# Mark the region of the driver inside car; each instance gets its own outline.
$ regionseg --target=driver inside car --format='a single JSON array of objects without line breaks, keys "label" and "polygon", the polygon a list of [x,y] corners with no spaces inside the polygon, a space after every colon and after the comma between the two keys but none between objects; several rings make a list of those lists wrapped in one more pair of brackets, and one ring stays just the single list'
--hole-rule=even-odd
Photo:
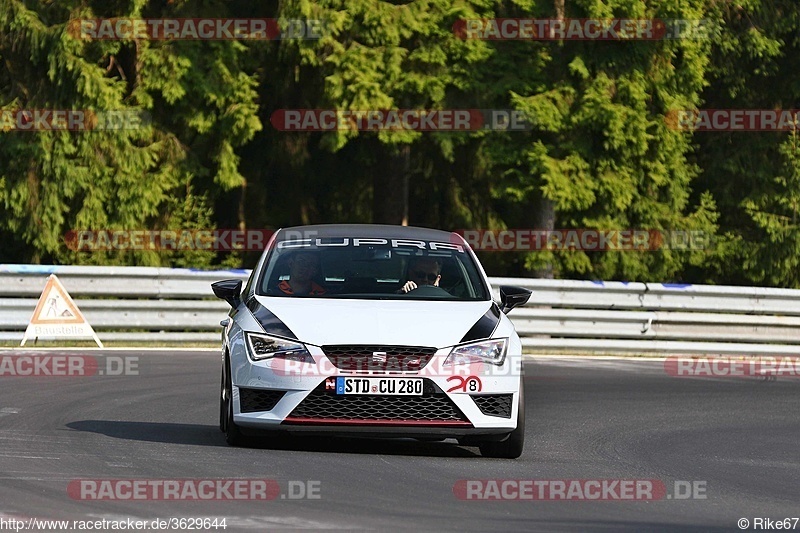
[{"label": "driver inside car", "polygon": [[419,257],[411,260],[408,270],[408,280],[398,292],[405,294],[421,286],[434,286],[438,287],[441,279],[441,264],[434,259],[427,257]]}]

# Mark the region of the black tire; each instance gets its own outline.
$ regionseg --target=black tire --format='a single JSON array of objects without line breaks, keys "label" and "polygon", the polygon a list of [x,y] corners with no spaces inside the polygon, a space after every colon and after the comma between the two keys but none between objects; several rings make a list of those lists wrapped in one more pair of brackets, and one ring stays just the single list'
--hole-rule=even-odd
[{"label": "black tire", "polygon": [[222,389],[220,413],[220,427],[225,434],[226,442],[232,446],[242,446],[245,442],[245,438],[238,426],[234,423],[233,416],[232,382],[230,374],[230,367],[227,357],[223,367]]},{"label": "black tire", "polygon": [[521,380],[520,387],[519,402],[517,422],[517,426],[503,441],[487,441],[478,445],[483,457],[498,458],[515,459],[521,456],[524,447],[525,427],[525,418],[524,409],[525,405],[524,396],[524,382]]},{"label": "black tire", "polygon": [[226,380],[225,361],[221,371],[220,399],[219,397],[219,427],[221,432],[225,433],[227,425],[227,406],[225,398],[226,398]]}]

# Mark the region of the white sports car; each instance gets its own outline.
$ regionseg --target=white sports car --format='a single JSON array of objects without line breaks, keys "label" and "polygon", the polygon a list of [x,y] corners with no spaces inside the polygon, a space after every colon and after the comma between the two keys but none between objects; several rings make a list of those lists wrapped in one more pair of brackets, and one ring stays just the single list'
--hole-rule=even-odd
[{"label": "white sports car", "polygon": [[270,429],[296,433],[418,438],[424,440],[457,439],[463,445],[478,446],[485,457],[519,458],[524,445],[524,407],[520,340],[505,312],[528,301],[531,291],[517,287],[500,287],[500,302],[493,301],[488,278],[467,242],[459,234],[420,228],[374,225],[322,225],[281,229],[273,235],[243,291],[241,279],[212,283],[214,293],[232,306],[228,319],[223,321],[220,426],[230,445],[243,444],[246,435],[271,435]]}]

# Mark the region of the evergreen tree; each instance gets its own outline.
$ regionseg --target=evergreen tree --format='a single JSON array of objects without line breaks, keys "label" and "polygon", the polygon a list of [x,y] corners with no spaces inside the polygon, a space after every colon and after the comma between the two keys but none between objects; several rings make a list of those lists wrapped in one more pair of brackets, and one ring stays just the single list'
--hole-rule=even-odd
[{"label": "evergreen tree", "polygon": [[[720,208],[721,237],[713,262],[702,271],[704,276],[719,283],[758,284],[799,288],[798,255],[797,199],[800,194],[798,144],[796,132],[711,131],[695,133],[697,163],[703,170],[699,184],[712,192]],[[724,30],[712,43],[712,60],[709,70],[710,84],[703,93],[703,107],[708,109],[789,110],[796,108],[800,95],[800,85],[797,81],[800,67],[800,12],[793,0],[776,1],[752,0],[746,2],[713,4],[715,16],[723,22]]]},{"label": "evergreen tree", "polygon": [[243,182],[235,149],[248,141],[261,126],[255,112],[255,78],[238,68],[246,47],[239,42],[93,40],[76,35],[74,21],[81,18],[134,17],[226,16],[225,2],[174,2],[167,6],[135,0],[108,8],[106,3],[0,0],[0,108],[6,110],[29,109],[62,109],[139,112],[152,118],[140,128],[83,132],[3,132],[0,147],[0,200],[4,207],[0,229],[13,249],[24,251],[16,261],[145,264],[209,264],[215,256],[207,251],[176,254],[142,251],[124,251],[104,253],[74,253],[65,246],[64,235],[71,230],[98,229],[161,229],[208,228],[212,221],[211,203],[216,195]]},{"label": "evergreen tree", "polygon": [[[496,52],[480,69],[484,85],[495,84],[493,106],[521,110],[534,128],[530,133],[513,132],[486,137],[493,165],[494,194],[515,216],[502,218],[509,227],[617,229],[621,228],[715,232],[716,211],[712,196],[705,194],[690,202],[690,193],[699,169],[686,158],[691,153],[691,134],[670,129],[667,118],[671,110],[692,108],[698,105],[708,63],[709,39],[670,39],[653,41],[620,40],[610,41],[531,41],[493,42]],[[581,251],[535,252],[528,254],[524,266],[545,276],[551,269],[557,277],[640,280],[678,279],[687,263],[703,264],[708,251],[663,250],[655,253],[632,252],[586,253]],[[483,13],[487,17],[630,19],[703,19],[705,3],[700,2],[660,3],[656,8],[643,1],[572,2],[559,6],[559,2],[520,2]]]}]

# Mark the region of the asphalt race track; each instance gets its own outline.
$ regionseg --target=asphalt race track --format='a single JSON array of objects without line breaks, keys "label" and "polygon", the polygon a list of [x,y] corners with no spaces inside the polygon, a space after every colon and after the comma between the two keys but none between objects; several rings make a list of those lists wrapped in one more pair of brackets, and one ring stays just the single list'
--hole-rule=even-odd
[{"label": "asphalt race track", "polygon": [[[526,362],[527,435],[525,452],[519,460],[485,459],[473,448],[436,442],[317,438],[293,439],[275,446],[228,448],[218,428],[219,357],[213,351],[91,351],[84,352],[105,372],[86,377],[0,376],[0,520],[33,518],[69,520],[148,520],[188,517],[226,518],[227,532],[296,529],[395,530],[445,530],[638,531],[651,530],[738,531],[737,520],[747,518],[752,529],[755,518],[781,519],[800,516],[800,378],[682,378],[669,376],[662,361],[539,358]],[[661,480],[669,496],[652,501],[541,500],[485,501],[459,499],[453,489],[461,480],[503,480]],[[281,491],[270,501],[83,500],[67,489],[79,480],[211,480],[233,478],[274,480]],[[34,353],[49,355],[80,352],[12,351],[0,352],[0,359]],[[138,366],[119,376],[126,356]],[[695,498],[674,492],[694,485]],[[315,498],[294,499],[311,490]]]}]

